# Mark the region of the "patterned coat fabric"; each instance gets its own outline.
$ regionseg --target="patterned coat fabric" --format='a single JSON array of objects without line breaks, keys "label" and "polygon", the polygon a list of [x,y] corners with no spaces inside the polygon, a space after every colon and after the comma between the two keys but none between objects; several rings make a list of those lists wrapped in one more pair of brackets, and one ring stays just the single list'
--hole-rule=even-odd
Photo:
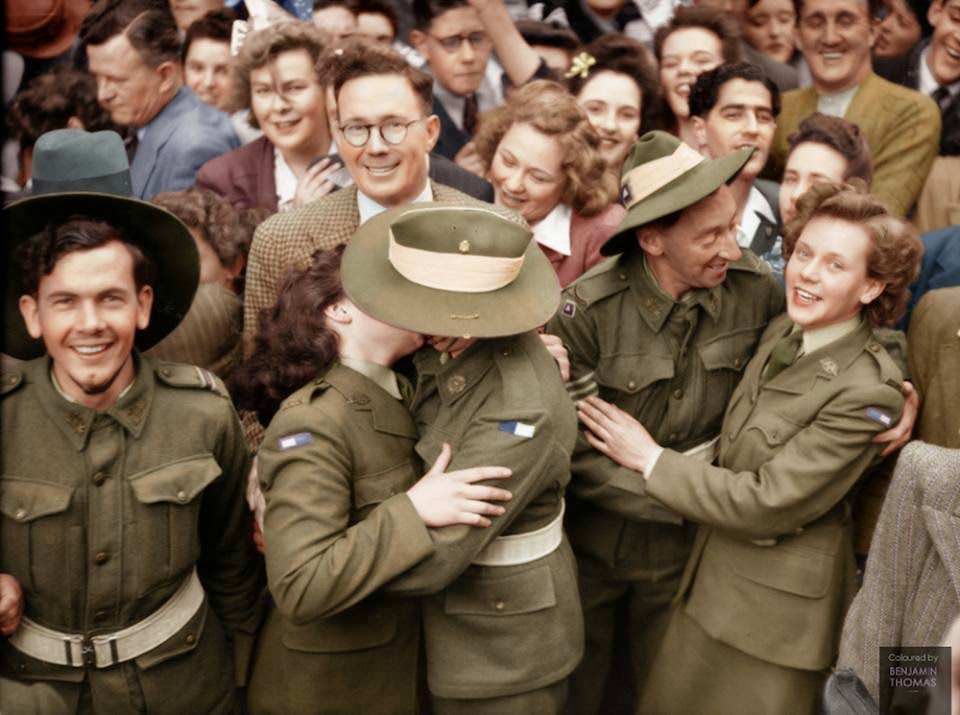
[{"label": "patterned coat fabric", "polygon": [[914,435],[917,439],[949,448],[960,448],[960,405],[957,400],[960,393],[960,286],[931,291],[923,298],[914,312],[908,336],[909,346],[910,371],[923,400]]},{"label": "patterned coat fabric", "polygon": [[[846,112],[844,119],[858,125],[866,138],[873,158],[874,170],[871,191],[885,201],[893,212],[905,216],[916,202],[939,148],[941,127],[940,111],[932,99],[871,74],[860,86]],[[789,148],[787,140],[804,119],[817,111],[818,95],[812,86],[784,93],[781,113],[777,116],[777,129],[765,176],[778,181],[782,175]]]}]

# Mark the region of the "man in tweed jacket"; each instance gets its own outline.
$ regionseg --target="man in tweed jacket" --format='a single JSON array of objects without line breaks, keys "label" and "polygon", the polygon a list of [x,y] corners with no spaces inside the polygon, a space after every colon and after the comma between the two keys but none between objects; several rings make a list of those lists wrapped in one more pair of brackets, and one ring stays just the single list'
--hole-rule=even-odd
[{"label": "man in tweed jacket", "polygon": [[[448,186],[428,180],[429,154],[439,137],[439,119],[427,113],[431,105],[432,81],[429,76],[414,68],[392,50],[373,46],[356,46],[331,56],[321,71],[326,81],[332,84],[337,102],[338,150],[355,184],[300,208],[271,217],[257,229],[248,259],[244,315],[244,355],[251,353],[261,311],[274,305],[280,280],[288,268],[307,266],[313,252],[346,243],[362,222],[388,208],[420,201],[490,206]],[[523,220],[505,209],[495,208],[513,221]],[[352,144],[347,134],[360,146]]]}]

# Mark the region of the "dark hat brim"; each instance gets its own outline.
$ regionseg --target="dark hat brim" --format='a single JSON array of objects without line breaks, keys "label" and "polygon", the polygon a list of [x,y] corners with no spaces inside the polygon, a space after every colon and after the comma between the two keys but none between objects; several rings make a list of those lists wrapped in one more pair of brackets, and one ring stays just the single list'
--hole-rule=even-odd
[{"label": "dark hat brim", "polygon": [[426,335],[485,338],[519,334],[543,325],[556,313],[560,300],[560,286],[554,268],[532,238],[524,254],[524,263],[518,275],[509,285],[493,291],[478,293],[465,293],[429,288],[410,281],[398,272],[388,260],[389,225],[405,210],[434,204],[414,204],[410,206],[380,214],[362,225],[350,240],[342,258],[341,277],[344,290],[352,302],[362,311],[384,323]]},{"label": "dark hat brim", "polygon": [[735,177],[751,157],[753,149],[742,149],[717,159],[707,159],[629,209],[614,235],[603,244],[600,250],[602,255],[609,256],[625,252],[637,245],[635,229],[672,213],[685,209],[708,196]]},{"label": "dark hat brim", "polygon": [[16,259],[16,251],[21,244],[50,224],[62,223],[75,214],[106,221],[123,232],[125,239],[141,248],[157,267],[156,278],[153,286],[154,298],[150,321],[147,328],[137,332],[135,345],[143,351],[159,342],[177,327],[189,310],[199,282],[199,256],[192,236],[182,221],[166,210],[142,200],[92,192],[72,192],[27,197],[5,207],[2,212],[4,228],[3,259],[7,268],[4,292],[4,312],[5,326],[1,351],[19,359],[31,359],[44,353],[43,343],[28,334],[18,307],[21,290],[20,268]]}]

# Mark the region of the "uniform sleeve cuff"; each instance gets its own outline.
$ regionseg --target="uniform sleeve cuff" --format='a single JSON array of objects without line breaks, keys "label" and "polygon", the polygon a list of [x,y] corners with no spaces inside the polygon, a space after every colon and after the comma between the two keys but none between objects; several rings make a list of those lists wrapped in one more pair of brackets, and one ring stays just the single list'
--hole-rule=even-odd
[{"label": "uniform sleeve cuff", "polygon": [[395,519],[397,531],[401,532],[403,536],[401,540],[403,550],[412,562],[411,566],[432,555],[436,549],[428,528],[416,510],[408,495],[404,492],[391,497],[383,503],[382,507],[387,509]]},{"label": "uniform sleeve cuff", "polygon": [[650,476],[653,472],[656,466],[656,465],[664,451],[664,447],[657,446],[655,450],[654,455],[649,461],[643,473],[645,480],[649,480]]}]

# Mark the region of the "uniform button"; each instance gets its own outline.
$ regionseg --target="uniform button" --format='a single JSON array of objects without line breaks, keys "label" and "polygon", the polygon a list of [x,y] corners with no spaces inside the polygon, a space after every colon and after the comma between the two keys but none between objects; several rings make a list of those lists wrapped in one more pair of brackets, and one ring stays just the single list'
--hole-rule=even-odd
[{"label": "uniform button", "polygon": [[185,639],[188,644],[192,644],[195,642],[196,638],[194,634],[192,633],[188,633],[185,638]]},{"label": "uniform button", "polygon": [[108,476],[105,472],[99,472],[94,475],[93,480],[94,485],[99,487],[104,484]]},{"label": "uniform button", "polygon": [[681,389],[676,389],[673,393],[673,397],[676,399],[682,399],[683,395],[683,390]]},{"label": "uniform button", "polygon": [[95,555],[94,560],[97,565],[102,565],[106,563],[109,559],[109,555],[105,552],[99,552]]},{"label": "uniform button", "polygon": [[11,386],[15,384],[16,383],[18,378],[15,376],[10,376],[5,380],[6,384]]},{"label": "uniform button", "polygon": [[179,490],[177,493],[177,499],[181,502],[186,502],[187,500],[187,493],[183,490]]},{"label": "uniform button", "polygon": [[505,357],[509,357],[512,353],[512,349],[508,347],[503,349],[501,354]]},{"label": "uniform button", "polygon": [[161,375],[168,378],[172,376],[172,370],[168,368],[164,368],[160,370]]},{"label": "uniform button", "polygon": [[673,432],[675,433],[670,433],[669,438],[670,442],[674,443],[678,440],[679,436],[678,433]]},{"label": "uniform button", "polygon": [[95,621],[100,622],[107,620],[109,617],[109,612],[105,610],[101,610],[96,612],[95,612],[93,617]]},{"label": "uniform button", "polygon": [[636,389],[636,382],[632,380],[630,380],[627,385],[628,389],[632,390]]},{"label": "uniform button", "polygon": [[494,608],[498,611],[502,611],[505,607],[505,603],[502,601],[496,601],[494,604]]},{"label": "uniform button", "polygon": [[28,513],[26,509],[20,508],[15,512],[15,516],[16,520],[21,521],[26,518]]},{"label": "uniform button", "polygon": [[742,358],[739,357],[735,359],[734,363],[734,367],[738,369],[742,366]]},{"label": "uniform button", "polygon": [[619,275],[620,280],[624,280],[623,281],[627,280],[627,276],[626,272],[620,272]]},{"label": "uniform button", "polygon": [[871,343],[867,346],[870,351],[874,352],[878,352],[880,349],[880,345],[879,345],[875,343]]}]

